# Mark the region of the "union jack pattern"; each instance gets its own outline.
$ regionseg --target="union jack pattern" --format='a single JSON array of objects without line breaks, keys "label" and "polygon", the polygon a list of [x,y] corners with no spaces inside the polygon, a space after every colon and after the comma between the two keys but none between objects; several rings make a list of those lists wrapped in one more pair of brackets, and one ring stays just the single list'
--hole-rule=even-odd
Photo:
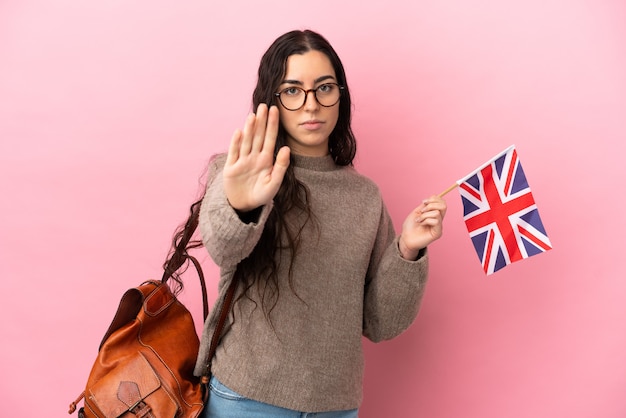
[{"label": "union jack pattern", "polygon": [[552,246],[548,237],[514,146],[511,146],[475,171],[457,182],[463,205],[465,223],[471,239],[486,274],[491,274],[516,261],[550,250]]}]

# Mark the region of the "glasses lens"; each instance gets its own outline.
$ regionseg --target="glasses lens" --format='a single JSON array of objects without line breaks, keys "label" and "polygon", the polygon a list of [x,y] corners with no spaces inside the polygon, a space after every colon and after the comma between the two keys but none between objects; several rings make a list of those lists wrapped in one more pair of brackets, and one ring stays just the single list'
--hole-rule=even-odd
[{"label": "glasses lens", "polygon": [[316,98],[319,104],[323,106],[328,107],[335,105],[339,101],[340,97],[340,89],[338,85],[333,83],[325,84],[319,86],[315,91]]},{"label": "glasses lens", "polygon": [[303,106],[306,97],[305,91],[297,87],[291,87],[286,89],[285,89],[280,92],[279,98],[283,106],[289,110],[296,110]]}]

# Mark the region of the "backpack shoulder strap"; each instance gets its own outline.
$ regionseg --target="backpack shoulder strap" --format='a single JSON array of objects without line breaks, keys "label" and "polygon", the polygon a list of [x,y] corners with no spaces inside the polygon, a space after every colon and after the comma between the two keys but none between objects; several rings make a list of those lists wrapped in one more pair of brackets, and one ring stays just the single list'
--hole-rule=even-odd
[{"label": "backpack shoulder strap", "polygon": [[206,374],[202,376],[202,382],[205,386],[208,385],[211,373],[211,361],[214,356],[225,325],[226,319],[232,307],[234,296],[238,283],[238,276],[237,271],[233,277],[225,295],[225,298],[220,310],[217,324],[212,336],[207,357]]}]

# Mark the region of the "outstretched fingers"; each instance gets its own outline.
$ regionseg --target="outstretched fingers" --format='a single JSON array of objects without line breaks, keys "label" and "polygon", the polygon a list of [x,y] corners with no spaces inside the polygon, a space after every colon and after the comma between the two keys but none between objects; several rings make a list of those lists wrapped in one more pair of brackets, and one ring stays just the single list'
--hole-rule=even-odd
[{"label": "outstretched fingers", "polygon": [[230,154],[235,158],[231,161],[236,161],[237,158],[247,156],[252,153],[257,153],[264,152],[273,155],[278,133],[279,119],[279,112],[275,105],[270,108],[265,104],[261,103],[258,107],[255,113],[250,113],[246,119],[243,129],[236,132],[231,141]]},{"label": "outstretched fingers", "polygon": [[228,154],[227,162],[232,165],[241,158],[251,154],[263,152],[270,154],[273,158],[274,149],[278,133],[279,119],[279,112],[275,105],[270,108],[265,104],[259,104],[256,114],[251,112],[246,118],[243,129],[237,129],[231,138]]},{"label": "outstretched fingers", "polygon": [[274,105],[270,108],[262,103],[257,109],[257,113],[248,115],[243,128],[235,131],[231,139],[226,162],[223,173],[225,194],[228,200],[233,208],[243,211],[251,210],[271,201],[279,190],[290,162],[290,149],[285,146],[278,150],[275,158],[274,154],[279,126],[279,111]]}]

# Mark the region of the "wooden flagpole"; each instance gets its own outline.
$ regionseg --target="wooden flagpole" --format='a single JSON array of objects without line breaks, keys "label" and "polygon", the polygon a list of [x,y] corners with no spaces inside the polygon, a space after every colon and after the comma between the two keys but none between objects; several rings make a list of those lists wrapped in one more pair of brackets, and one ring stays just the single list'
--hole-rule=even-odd
[{"label": "wooden flagpole", "polygon": [[458,186],[457,183],[455,183],[452,185],[444,191],[439,194],[438,197],[442,197],[448,193],[453,190]]}]

